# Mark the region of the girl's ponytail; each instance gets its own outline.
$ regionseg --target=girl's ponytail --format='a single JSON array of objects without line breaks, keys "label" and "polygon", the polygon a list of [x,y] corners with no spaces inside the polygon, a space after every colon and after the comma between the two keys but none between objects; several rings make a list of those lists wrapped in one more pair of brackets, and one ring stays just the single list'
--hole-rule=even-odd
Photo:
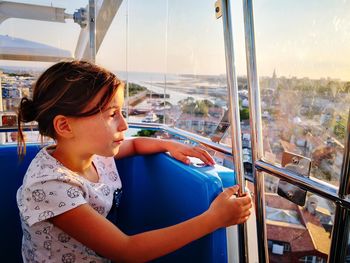
[{"label": "girl's ponytail", "polygon": [[17,147],[18,153],[18,155],[22,158],[23,158],[26,152],[26,146],[25,139],[23,134],[22,123],[32,122],[32,121],[36,120],[37,113],[35,107],[34,102],[30,99],[29,99],[25,97],[21,99],[18,109],[18,119],[17,117],[18,131],[17,141],[18,149]]}]

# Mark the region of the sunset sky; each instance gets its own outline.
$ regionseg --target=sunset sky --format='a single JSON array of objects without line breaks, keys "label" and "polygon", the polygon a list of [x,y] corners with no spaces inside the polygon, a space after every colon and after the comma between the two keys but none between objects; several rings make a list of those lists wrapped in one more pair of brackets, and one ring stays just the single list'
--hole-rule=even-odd
[{"label": "sunset sky", "polygon": [[[97,62],[113,70],[170,73],[225,74],[225,63],[222,20],[215,19],[214,0],[189,1],[185,0],[124,0],[98,53]],[[328,77],[350,80],[350,1],[342,0],[312,0],[308,1],[298,0],[283,1],[277,0],[258,0],[254,3],[257,61],[260,76],[271,76],[275,69],[278,76],[290,76],[317,78]],[[9,19],[0,24],[0,34],[34,41],[69,50],[74,54],[75,47],[81,27],[69,20],[66,24],[16,19]],[[246,75],[242,6],[242,0],[231,1],[234,32],[236,67],[239,75]],[[88,0],[53,0],[49,1],[39,0],[23,1],[19,2],[65,7],[67,13],[73,13],[76,9],[87,6]],[[25,65],[29,63],[2,61],[0,65]]]}]

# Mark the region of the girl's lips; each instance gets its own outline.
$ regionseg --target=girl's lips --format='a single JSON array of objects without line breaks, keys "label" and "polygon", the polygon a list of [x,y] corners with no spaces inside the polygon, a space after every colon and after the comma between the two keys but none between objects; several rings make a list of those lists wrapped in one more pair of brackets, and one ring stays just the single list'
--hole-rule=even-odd
[{"label": "girl's lips", "polygon": [[122,143],[124,139],[119,139],[121,140],[115,140],[114,143],[121,144]]}]

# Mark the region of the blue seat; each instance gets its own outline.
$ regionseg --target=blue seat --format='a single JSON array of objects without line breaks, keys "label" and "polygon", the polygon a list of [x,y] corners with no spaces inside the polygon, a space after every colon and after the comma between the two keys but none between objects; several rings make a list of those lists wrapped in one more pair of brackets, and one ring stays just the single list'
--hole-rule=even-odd
[{"label": "blue seat", "polygon": [[[128,234],[134,234],[175,224],[197,215],[206,210],[214,198],[222,189],[222,182],[219,176],[224,176],[228,174],[233,178],[232,171],[224,168],[220,170],[209,167],[197,168],[185,165],[164,154],[146,156],[136,156],[116,161],[123,184],[123,192],[121,204],[118,210],[118,227]],[[0,146],[0,165],[2,180],[4,184],[0,196],[3,212],[0,217],[1,234],[0,241],[0,248],[1,262],[21,262],[21,244],[22,234],[19,216],[15,198],[16,192],[22,182],[23,176],[31,160],[40,149],[39,145],[28,145],[26,157],[19,163],[15,144],[8,146]],[[227,262],[226,241],[226,229],[221,229],[153,262]]]},{"label": "blue seat", "polygon": [[0,248],[1,262],[9,262],[13,263],[22,262],[21,249],[22,232],[20,223],[19,212],[16,202],[16,192],[22,183],[23,177],[32,159],[40,149],[39,145],[33,144],[35,145],[27,145],[27,153],[23,160],[19,160],[17,156],[17,150],[16,145],[6,145],[0,146],[0,170],[2,186],[0,193],[0,199],[2,212],[0,216],[0,225],[1,229],[0,244]]},{"label": "blue seat", "polygon": [[[148,156],[138,156],[116,161],[123,185],[123,191],[122,200],[118,217],[118,225],[126,234],[134,234],[154,229],[170,226],[191,218],[207,210],[212,201],[222,189],[222,182],[218,175],[227,175],[228,169],[223,168],[220,172],[211,167],[207,167],[197,168],[183,164],[170,157],[166,154],[160,154]],[[166,256],[154,261],[155,262],[227,262],[226,243],[226,229],[220,229]],[[230,171],[232,179],[233,177],[232,171]]]}]

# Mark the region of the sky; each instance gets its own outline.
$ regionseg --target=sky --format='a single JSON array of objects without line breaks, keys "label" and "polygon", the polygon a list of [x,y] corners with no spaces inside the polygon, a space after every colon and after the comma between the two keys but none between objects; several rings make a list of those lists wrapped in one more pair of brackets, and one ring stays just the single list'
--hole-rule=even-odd
[{"label": "sky", "polygon": [[[97,62],[112,70],[127,71],[156,72],[174,74],[188,73],[193,74],[225,74],[225,56],[222,20],[215,18],[214,7],[215,0],[135,0],[124,0],[112,24],[97,55]],[[257,65],[259,76],[271,76],[275,69],[278,76],[320,78],[330,77],[350,81],[350,1],[342,0],[257,0],[253,1],[255,20]],[[80,30],[79,26],[70,21],[65,24],[17,19],[8,19],[0,25],[0,34],[36,41],[74,52]],[[231,0],[236,68],[238,75],[246,75],[245,53],[242,0]],[[19,2],[65,7],[67,13],[73,13],[76,9],[87,6],[88,0],[28,0]],[[24,63],[1,61],[0,65]]]}]

